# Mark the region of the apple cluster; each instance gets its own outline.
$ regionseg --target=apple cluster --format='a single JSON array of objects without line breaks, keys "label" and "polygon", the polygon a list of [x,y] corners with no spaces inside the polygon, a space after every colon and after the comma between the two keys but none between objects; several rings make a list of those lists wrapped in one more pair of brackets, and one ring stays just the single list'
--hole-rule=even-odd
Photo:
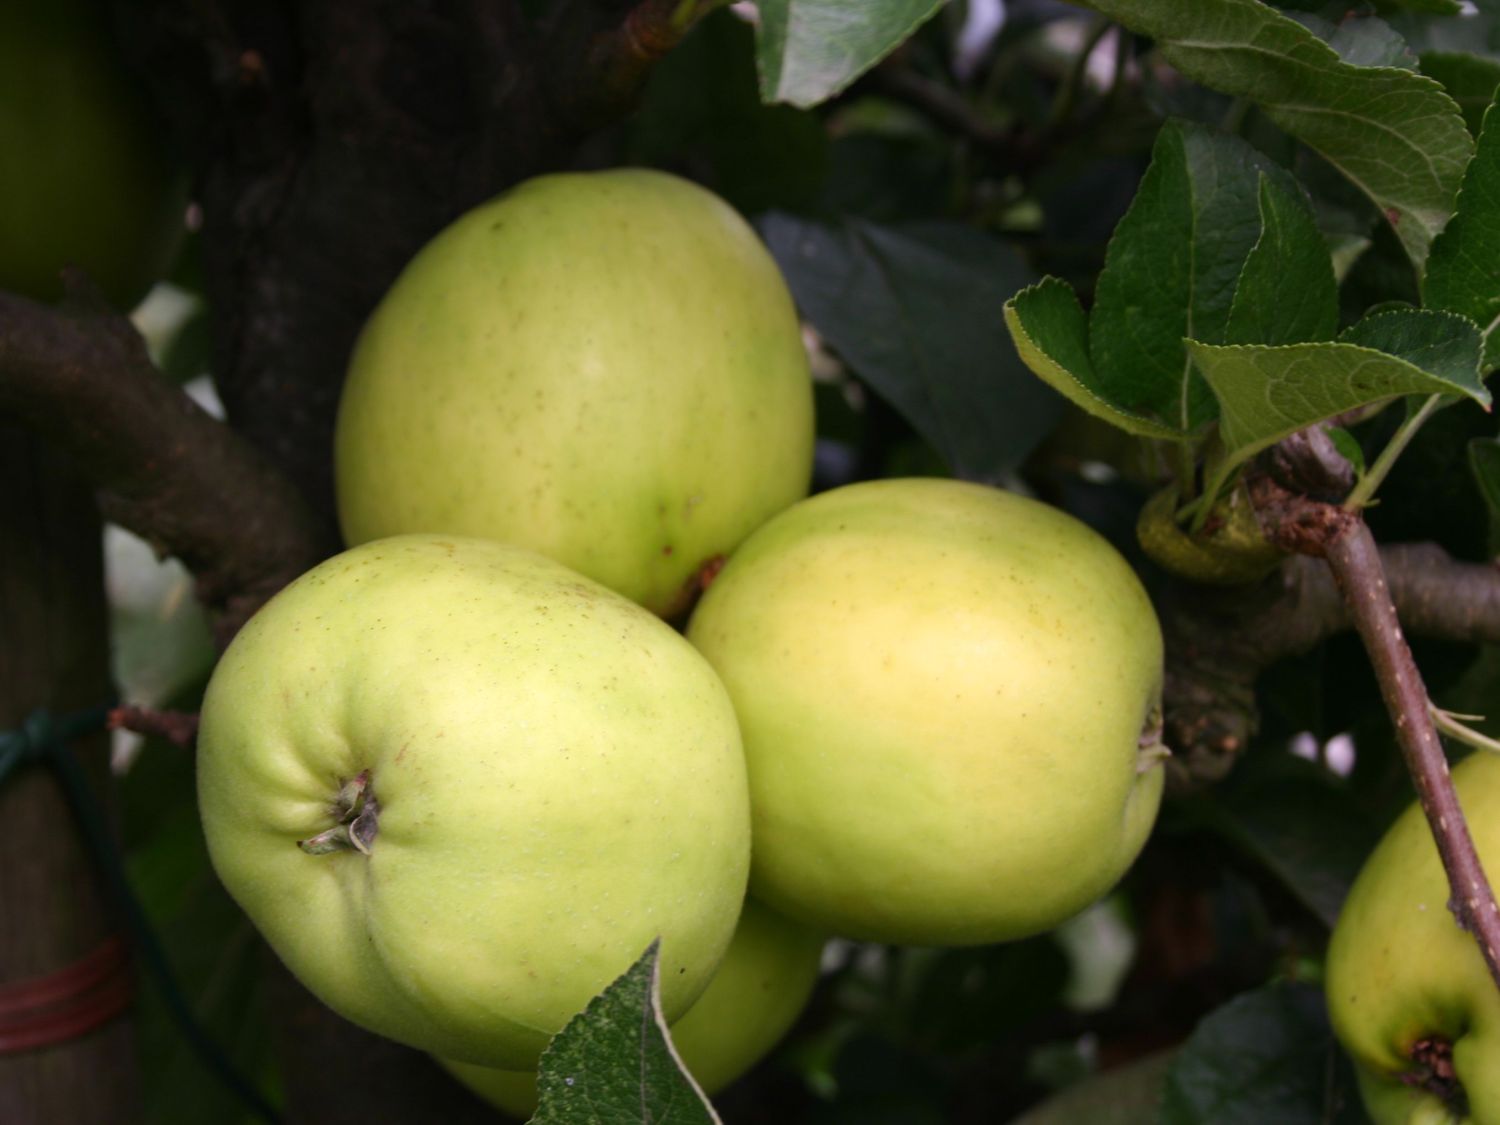
[{"label": "apple cluster", "polygon": [[811,993],[825,936],[953,946],[1008,940],[1052,928],[1111,888],[1144,844],[1160,802],[1162,637],[1149,600],[1128,564],[1098,535],[1062,512],[994,488],[942,479],[870,480],[807,498],[814,436],[811,383],[796,312],[776,265],[738,214],[704,189],[660,172],[620,170],[533,179],[462,217],[418,253],[371,317],[353,355],[339,412],[335,453],[340,521],[351,548],[295,581],[248,623],[220,661],[204,701],[199,747],[200,805],[211,854],[222,880],[292,970],[329,1005],[363,1026],[428,1051],[496,1104],[524,1114],[535,1097],[531,1072],[549,1037],[660,935],[662,1008],[687,1065],[710,1093],[745,1070],[789,1028]]}]

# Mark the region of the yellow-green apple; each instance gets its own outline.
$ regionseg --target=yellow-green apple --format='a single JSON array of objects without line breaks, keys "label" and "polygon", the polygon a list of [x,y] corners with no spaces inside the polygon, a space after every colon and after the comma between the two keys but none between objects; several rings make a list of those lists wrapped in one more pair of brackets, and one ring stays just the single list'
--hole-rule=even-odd
[{"label": "yellow-green apple", "polygon": [[763,526],[733,555],[696,609],[687,634],[723,678],[740,719],[749,768],[753,827],[752,891],[778,910],[825,931],[867,940],[933,945],[986,943],[1046,930],[1080,910],[1114,884],[1136,856],[1154,821],[1164,777],[1158,740],[1163,641],[1151,603],[1129,565],[1104,539],[1068,515],[1032,500],[983,486],[947,480],[909,479],[854,484],[804,500]]},{"label": "yellow-green apple", "polygon": [[236,637],[213,674],[203,705],[198,757],[200,807],[211,858],[223,882],[297,978],[344,1017],[395,1040],[461,1060],[517,1068],[533,1066],[550,1036],[661,936],[663,1009],[673,1019],[705,988],[732,937],[745,888],[750,838],[744,763],[732,707],[711,669],[676,632],[645,610],[549,559],[491,541],[414,534],[365,544],[309,570],[260,610]]},{"label": "yellow-green apple", "polygon": [[[1451,892],[1423,811],[1414,803],[1395,823],[1365,863],[1341,911],[1328,951],[1325,989],[1334,1031],[1354,1061],[1367,1110],[1378,1125],[1491,1125],[1500,1121],[1500,997],[1473,937],[1459,928],[1447,905]],[[1474,841],[1492,882],[1500,872],[1500,757],[1478,752],[1454,769],[1452,775]]]},{"label": "yellow-green apple", "polygon": [[[681,1061],[706,1095],[715,1094],[745,1073],[772,1049],[804,1010],[818,977],[823,942],[822,936],[778,914],[752,899],[747,899],[731,944],[711,983],[689,1011],[670,1026],[670,1033]],[[535,1071],[509,1071],[440,1059],[440,1063],[480,1097],[517,1118],[527,1119],[538,1107]]]},{"label": "yellow-green apple", "polygon": [[401,532],[428,531],[485,536],[524,545],[547,554],[666,616],[685,607],[705,563],[725,554],[762,521],[807,494],[813,443],[811,384],[797,318],[779,270],[747,224],[728,205],[700,187],[664,173],[630,169],[538,177],[469,212],[432,240],[409,264],[364,327],[352,359],[338,412],[334,462],[343,535],[352,543]]},{"label": "yellow-green apple", "polygon": [[122,307],[131,307],[167,266],[182,228],[182,180],[165,144],[161,125],[151,117],[142,92],[122,64],[110,35],[106,8],[97,0],[8,0],[0,6],[0,179],[0,289],[50,301],[63,294],[59,272],[66,264],[82,267],[109,298]]}]

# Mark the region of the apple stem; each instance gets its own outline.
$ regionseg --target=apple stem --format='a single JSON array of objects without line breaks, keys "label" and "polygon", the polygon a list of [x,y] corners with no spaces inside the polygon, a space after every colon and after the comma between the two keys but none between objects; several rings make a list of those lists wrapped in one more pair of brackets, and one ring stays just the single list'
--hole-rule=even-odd
[{"label": "apple stem", "polygon": [[1172,756],[1172,750],[1164,743],[1164,713],[1159,703],[1152,708],[1138,737],[1138,751],[1136,764],[1137,774],[1144,774],[1161,762]]},{"label": "apple stem", "polygon": [[369,856],[378,830],[378,816],[379,806],[370,783],[369,770],[365,770],[340,786],[332,810],[337,822],[334,826],[309,838],[297,841],[298,847],[309,855],[321,855],[349,849]]},{"label": "apple stem", "polygon": [[[1323,558],[1371,662],[1401,750],[1432,833],[1451,888],[1449,907],[1459,926],[1475,938],[1494,983],[1500,989],[1500,910],[1479,858],[1451,778],[1425,684],[1408,647],[1388,585],[1378,545],[1358,509],[1322,502],[1261,475],[1251,481],[1251,494],[1266,537],[1287,552]],[[1292,475],[1316,480],[1318,465],[1295,447],[1288,447]]]}]

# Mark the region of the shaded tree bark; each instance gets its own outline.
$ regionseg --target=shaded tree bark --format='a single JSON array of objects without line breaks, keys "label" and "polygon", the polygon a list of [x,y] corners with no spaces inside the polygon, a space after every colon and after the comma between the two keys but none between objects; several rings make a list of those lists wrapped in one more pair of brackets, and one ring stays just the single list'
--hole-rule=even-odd
[{"label": "shaded tree bark", "polygon": [[[1296,555],[1260,584],[1240,589],[1177,584],[1161,609],[1169,656],[1165,695],[1166,741],[1176,755],[1169,769],[1179,788],[1223,778],[1259,727],[1254,687],[1261,674],[1280,659],[1310,651],[1328,638],[1354,627],[1349,610],[1323,560]],[[1456,560],[1434,544],[1389,544],[1379,550],[1390,595],[1407,633],[1428,638],[1477,643],[1500,643],[1500,566]]]},{"label": "shaded tree bark", "polygon": [[[0,423],[0,621],[5,627],[0,649],[0,729],[13,730],[37,708],[58,714],[97,707],[109,699],[108,633],[103,581],[100,519],[89,488],[57,453],[13,425]],[[93,951],[116,932],[117,923],[108,916],[98,873],[80,838],[69,805],[50,770],[21,767],[0,789],[0,988],[61,970]],[[116,1018],[74,1040],[14,1054],[0,1054],[0,1120],[10,1125],[125,1125],[140,1118],[133,1038],[127,1018]],[[80,741],[73,747],[101,789],[108,784],[108,738],[101,733]]]}]

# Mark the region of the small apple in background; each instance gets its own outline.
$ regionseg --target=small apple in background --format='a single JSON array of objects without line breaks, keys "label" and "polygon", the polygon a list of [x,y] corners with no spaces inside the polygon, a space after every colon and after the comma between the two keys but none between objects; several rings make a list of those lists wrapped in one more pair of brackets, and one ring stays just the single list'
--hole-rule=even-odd
[{"label": "small apple in background", "polygon": [[214,672],[204,700],[198,745],[199,803],[212,861],[225,886],[297,977],[335,1011],[382,1035],[451,1058],[514,1068],[532,1067],[552,1034],[634,961],[655,936],[662,936],[662,1006],[668,1019],[680,1016],[707,986],[733,934],[745,890],[749,837],[744,761],[731,705],[713,672],[684,639],[650,613],[550,560],[505,544],[449,537],[407,536],[365,544],[317,566],[278,594],[240,631]]},{"label": "small apple in background", "polygon": [[817,929],[862,940],[937,945],[988,943],[1048,930],[1104,894],[1130,865],[1153,825],[1164,778],[1156,732],[1163,670],[1162,636],[1150,601],[1127,562],[1098,535],[1060,510],[994,489],[955,481],[911,479],[857,483],[805,500],[764,525],[733,555],[695,610],[687,635],[721,675],[739,715],[749,769],[754,837],[751,890],[773,907]]},{"label": "small apple in background", "polygon": [[0,289],[51,302],[63,295],[59,272],[66,265],[80,266],[116,306],[128,310],[165,271],[182,233],[184,197],[182,178],[164,142],[163,125],[151,116],[143,92],[117,55],[105,6],[97,0],[6,0],[0,7],[0,184]]},{"label": "small apple in background", "polygon": [[[1448,908],[1450,888],[1422,809],[1415,803],[1403,813],[1369,857],[1343,906],[1327,952],[1326,992],[1334,1032],[1354,1061],[1366,1107],[1377,1125],[1500,1122],[1500,997],[1473,937],[1459,928]],[[1500,873],[1500,758],[1480,751],[1453,769],[1452,777],[1474,841],[1492,884]]]},{"label": "small apple in background", "polygon": [[[823,937],[781,916],[752,899],[747,899],[731,944],[709,986],[689,1011],[670,1026],[671,1037],[683,1064],[707,1096],[715,1094],[748,1071],[780,1041],[804,1009],[819,976]],[[528,1118],[538,1106],[535,1071],[507,1071],[437,1059],[440,1063],[477,1095],[520,1120]]]},{"label": "small apple in background", "polygon": [[338,412],[335,465],[340,522],[350,544],[411,530],[476,535],[524,545],[557,559],[666,617],[686,608],[704,564],[729,552],[760,523],[808,493],[813,449],[812,389],[797,317],[778,269],[749,226],[728,205],[700,187],[661,172],[625,170],[538,177],[469,212],[431,241],[410,263],[370,318],[355,349]]}]

